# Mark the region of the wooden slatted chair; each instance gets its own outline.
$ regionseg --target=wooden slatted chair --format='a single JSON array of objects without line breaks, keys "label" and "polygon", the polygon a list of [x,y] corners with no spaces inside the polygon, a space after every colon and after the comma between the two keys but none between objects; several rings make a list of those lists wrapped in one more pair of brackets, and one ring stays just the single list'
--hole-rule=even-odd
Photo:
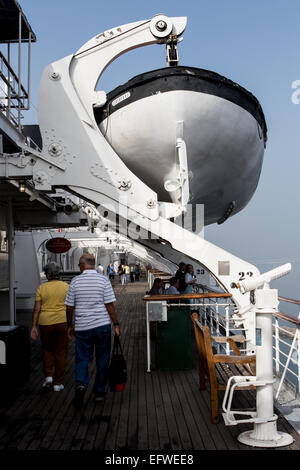
[{"label": "wooden slatted chair", "polygon": [[[231,375],[238,375],[230,370],[230,366],[235,365],[241,375],[249,375],[253,374],[256,359],[254,355],[241,355],[236,343],[244,342],[245,338],[241,335],[226,337],[212,337],[208,326],[204,326],[199,322],[197,313],[192,314],[196,342],[198,354],[199,376],[200,390],[206,389],[206,377],[209,379],[210,387],[211,423],[217,423],[219,417],[218,392],[226,390],[227,381]],[[219,343],[228,341],[235,355],[215,354],[213,348],[213,340]],[[247,388],[243,387],[243,391],[256,388],[252,385]],[[239,390],[238,386],[236,389]]]}]

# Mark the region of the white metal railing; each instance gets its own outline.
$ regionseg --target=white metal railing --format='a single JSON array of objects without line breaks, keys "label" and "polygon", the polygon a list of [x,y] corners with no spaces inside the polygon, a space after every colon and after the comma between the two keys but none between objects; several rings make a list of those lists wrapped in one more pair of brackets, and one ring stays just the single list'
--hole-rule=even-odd
[{"label": "white metal railing", "polygon": [[[241,353],[249,354],[251,350],[251,346],[247,337],[247,328],[243,326],[236,327],[236,321],[232,318],[235,307],[232,301],[226,301],[218,299],[209,299],[209,303],[205,298],[205,302],[192,304],[196,311],[198,308],[199,320],[204,326],[209,326],[211,335],[214,336],[227,336],[239,335],[244,336],[245,340],[243,345],[240,349]],[[229,342],[225,343],[217,343],[216,348],[218,353],[224,353],[228,355],[232,353]]]},{"label": "white metal railing", "polygon": [[[295,398],[300,396],[300,313],[298,318],[283,313],[273,314],[273,350],[274,372],[280,381],[277,389],[275,398],[277,399],[284,386],[287,386],[294,394]],[[210,327],[211,334],[217,336],[221,335],[228,336],[235,334],[240,334],[247,338],[247,329],[242,327],[236,328],[234,319],[232,317],[234,306],[231,301],[219,303],[218,299],[210,299],[209,304],[206,299],[199,309],[199,318],[201,323]],[[222,344],[217,344],[218,354],[222,349],[222,353],[231,354],[230,346],[227,342]],[[251,348],[247,340],[241,349],[241,353],[247,354]]]},{"label": "white metal railing", "polygon": [[[277,399],[284,386],[285,386],[294,393],[295,398],[300,397],[300,313],[298,317],[282,313],[273,314],[273,350],[274,372],[278,379],[279,384],[277,389],[275,398]],[[233,317],[235,306],[230,298],[225,299],[221,298],[211,298],[180,300],[180,303],[168,301],[167,308],[172,307],[190,307],[195,309],[199,315],[199,321],[204,325],[209,326],[212,336],[229,336],[238,334],[245,337],[245,341],[240,351],[245,354],[249,354],[254,345],[250,345],[247,333],[247,328],[243,326],[243,317],[239,318],[238,328],[236,325],[236,321]],[[225,343],[217,343],[216,348],[218,353],[224,353],[228,355],[232,353],[229,342]],[[193,287],[193,293],[203,293],[215,292],[215,290],[198,284]],[[280,300],[300,305],[300,301],[294,301],[283,297],[279,297]],[[153,281],[152,273],[148,273],[148,282]],[[165,274],[161,273],[159,277],[163,278]]]},{"label": "white metal railing", "polygon": [[38,144],[35,143],[30,136],[27,136],[26,139],[26,145],[30,148],[32,148],[38,151],[41,151],[41,149],[38,145]]},{"label": "white metal railing", "polygon": [[284,385],[288,385],[289,389],[294,392],[295,398],[300,396],[300,314],[297,318],[283,313],[279,313],[273,316],[273,352],[274,368],[276,376],[280,379],[275,398],[277,399]]},{"label": "white metal railing", "polygon": [[20,81],[20,77],[16,74],[4,55],[0,51],[0,110],[12,123],[16,127],[20,127],[20,122],[23,117],[22,110],[29,109],[29,95]]},{"label": "white metal railing", "polygon": [[[224,335],[224,331],[230,333],[230,326],[231,322],[230,313],[230,308],[234,307],[233,303],[229,301],[231,294],[219,293],[210,293],[204,292],[203,294],[163,295],[148,295],[144,297],[146,304],[147,360],[147,372],[151,371],[150,321],[167,321],[168,317],[168,309],[173,307],[180,308],[184,307],[188,308],[192,311],[198,311],[200,321],[210,326],[211,333],[214,335]],[[227,342],[227,353],[230,354],[230,346]],[[219,349],[223,346],[219,343]]]}]

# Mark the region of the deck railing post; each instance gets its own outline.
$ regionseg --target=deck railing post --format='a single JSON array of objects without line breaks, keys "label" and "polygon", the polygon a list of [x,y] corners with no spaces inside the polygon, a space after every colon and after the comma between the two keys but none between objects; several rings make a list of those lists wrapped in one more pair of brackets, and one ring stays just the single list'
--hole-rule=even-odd
[{"label": "deck railing post", "polygon": [[[218,336],[220,335],[219,320],[219,311],[218,304],[216,304],[216,335]],[[220,353],[220,349],[221,347],[219,343],[217,346],[217,350],[219,354]]]},{"label": "deck railing post", "polygon": [[[225,310],[226,326],[225,324],[226,330],[226,336],[230,336],[230,331],[229,322],[230,318],[229,313],[229,308],[226,308]],[[226,354],[229,355],[230,353],[230,347],[229,343],[226,343]]]},{"label": "deck railing post", "polygon": [[[8,72],[7,77],[8,81],[7,94],[8,101],[7,102],[7,107],[6,114],[7,112],[7,117],[10,121],[11,107],[11,78],[10,69],[8,66]],[[8,42],[7,53],[8,63],[10,66],[10,45]],[[3,64],[3,61],[2,62]]]},{"label": "deck railing post", "polygon": [[276,374],[279,375],[280,369],[280,347],[279,328],[279,323],[277,318],[275,318],[275,366]]},{"label": "deck railing post", "polygon": [[[297,329],[297,354],[298,372],[298,393],[300,396],[300,329],[298,326]],[[298,314],[298,319],[300,319],[300,314]]]},{"label": "deck railing post", "polygon": [[14,243],[14,226],[13,211],[12,198],[9,196],[8,201],[7,217],[8,233],[8,242],[9,264],[9,270],[8,274],[9,280],[9,325],[14,327],[15,323],[15,279],[14,248],[15,250]]},{"label": "deck railing post", "polygon": [[210,316],[209,320],[210,326],[210,331],[212,335],[214,334],[213,331],[213,316],[210,311]]},{"label": "deck railing post", "polygon": [[151,372],[151,355],[150,346],[151,348],[150,341],[150,326],[149,319],[148,302],[146,305],[146,334],[147,342],[146,340],[147,346],[147,372]]},{"label": "deck railing post", "polygon": [[277,399],[280,393],[281,388],[285,378],[286,374],[288,370],[289,363],[290,363],[293,351],[294,350],[296,346],[297,336],[297,331],[296,329],[293,340],[290,346],[290,350],[286,360],[286,363],[282,374],[278,388],[277,393],[275,398]]},{"label": "deck railing post", "polygon": [[19,32],[18,53],[18,130],[21,131],[21,61],[22,41],[22,14],[20,10],[19,15]]}]

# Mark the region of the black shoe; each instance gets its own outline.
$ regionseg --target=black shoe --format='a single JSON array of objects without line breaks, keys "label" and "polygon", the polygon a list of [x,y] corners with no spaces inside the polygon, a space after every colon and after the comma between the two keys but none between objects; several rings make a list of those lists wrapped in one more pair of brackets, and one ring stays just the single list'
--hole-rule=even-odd
[{"label": "black shoe", "polygon": [[105,392],[97,392],[99,393],[95,393],[95,401],[98,402],[103,402],[105,400],[106,394]]},{"label": "black shoe", "polygon": [[73,400],[73,404],[76,408],[80,408],[82,406],[85,392],[86,392],[86,388],[82,385],[81,385],[77,387],[75,391],[75,395]]}]

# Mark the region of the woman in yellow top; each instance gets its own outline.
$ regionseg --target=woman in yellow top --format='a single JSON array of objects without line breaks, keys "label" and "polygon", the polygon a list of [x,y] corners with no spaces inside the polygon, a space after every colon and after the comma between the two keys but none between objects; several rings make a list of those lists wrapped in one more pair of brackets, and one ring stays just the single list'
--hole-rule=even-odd
[{"label": "woman in yellow top", "polygon": [[62,381],[66,366],[68,347],[67,325],[65,300],[69,287],[67,283],[59,280],[59,274],[60,268],[56,263],[50,262],[44,269],[48,282],[41,284],[37,290],[32,320],[31,339],[36,340],[38,336],[38,330],[37,325],[38,323],[41,337],[41,344],[43,356],[43,366],[45,378],[41,388],[48,389],[53,385],[53,391],[60,391],[64,388]]}]

